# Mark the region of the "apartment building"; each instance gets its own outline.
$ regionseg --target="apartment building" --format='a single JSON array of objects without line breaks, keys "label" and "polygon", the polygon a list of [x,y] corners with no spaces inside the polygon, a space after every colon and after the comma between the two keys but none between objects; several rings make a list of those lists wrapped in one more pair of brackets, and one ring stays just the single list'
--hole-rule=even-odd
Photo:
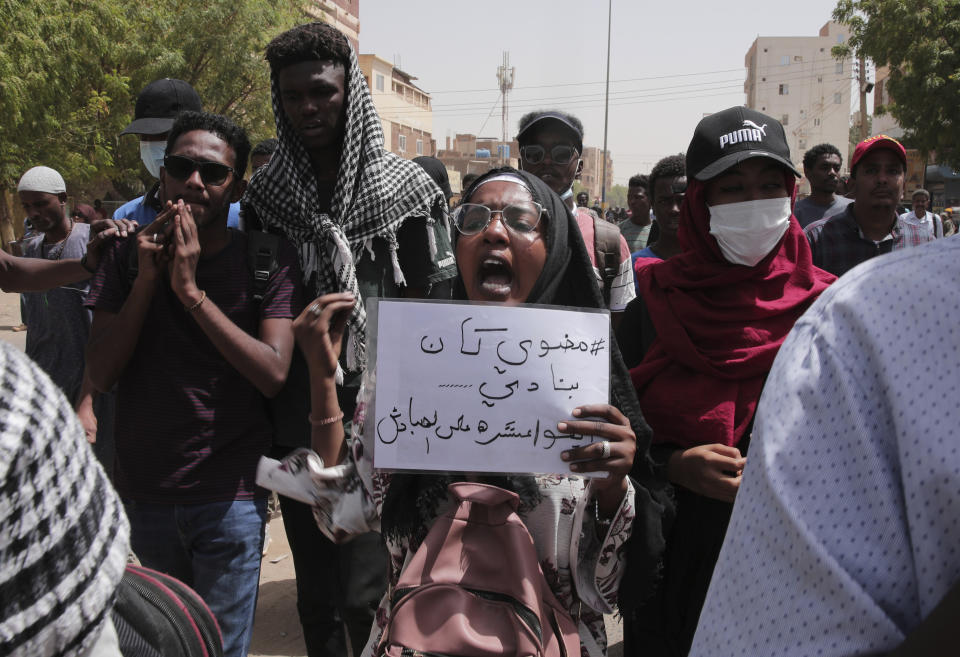
[{"label": "apartment building", "polygon": [[821,143],[832,143],[844,154],[844,170],[847,170],[852,106],[852,82],[854,75],[852,60],[837,60],[831,54],[831,48],[848,39],[848,28],[831,20],[821,28],[817,36],[803,37],[757,37],[745,55],[747,75],[744,87],[747,106],[776,118],[783,124],[793,160],[801,171],[803,154],[808,148]]},{"label": "apartment building", "polygon": [[362,54],[358,56],[360,66],[371,92],[372,98],[383,127],[385,148],[402,157],[410,159],[422,155],[435,155],[436,147],[432,135],[432,111],[430,94],[417,87],[414,82],[417,78],[403,71],[388,61],[374,54]]},{"label": "apartment building", "polygon": [[[580,183],[590,196],[591,201],[601,198],[601,181],[603,174],[603,159],[604,151],[600,148],[585,146],[582,158],[584,163]],[[608,197],[613,184],[613,162],[608,150],[606,156],[606,182],[605,186]]]},{"label": "apartment building", "polygon": [[355,51],[360,52],[358,43],[360,26],[359,17],[359,0],[312,0],[304,5],[304,9],[308,16],[316,20],[330,24],[345,34],[351,43]]}]

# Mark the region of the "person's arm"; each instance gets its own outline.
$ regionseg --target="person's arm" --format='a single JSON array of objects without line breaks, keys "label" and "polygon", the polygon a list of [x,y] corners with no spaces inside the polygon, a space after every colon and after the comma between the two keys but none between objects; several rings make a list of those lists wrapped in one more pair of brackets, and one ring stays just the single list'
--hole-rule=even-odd
[{"label": "person's arm", "polygon": [[173,258],[170,264],[170,284],[177,297],[224,358],[265,396],[272,397],[278,394],[286,380],[292,355],[293,343],[292,320],[288,318],[261,318],[259,338],[249,335],[226,316],[196,283],[196,271],[201,251],[196,225],[189,207],[181,199],[175,207],[174,225],[171,237],[174,245]]},{"label": "person's arm", "polygon": [[106,392],[110,390],[126,367],[139,339],[141,329],[166,263],[163,243],[154,242],[154,236],[163,232],[165,223],[172,213],[169,208],[159,214],[154,222],[137,234],[132,248],[137,248],[138,274],[127,297],[117,313],[95,307],[85,357],[89,376],[96,390]]},{"label": "person's arm", "polygon": [[292,324],[297,343],[303,354],[309,368],[311,400],[312,448],[322,459],[326,466],[336,465],[346,458],[345,434],[342,419],[342,411],[338,402],[336,386],[336,373],[347,320],[356,301],[350,293],[335,293],[321,296],[311,303]]},{"label": "person's arm", "polygon": [[96,443],[98,426],[93,403],[97,393],[88,371],[85,367],[81,388],[75,403],[75,410],[79,418],[84,429],[87,441],[91,444]]},{"label": "person's arm", "polygon": [[38,292],[88,279],[96,270],[102,248],[116,237],[126,237],[132,226],[131,222],[104,220],[94,222],[91,226],[91,237],[85,259],[71,259],[56,261],[35,258],[17,257],[0,250],[0,289],[6,292]]}]

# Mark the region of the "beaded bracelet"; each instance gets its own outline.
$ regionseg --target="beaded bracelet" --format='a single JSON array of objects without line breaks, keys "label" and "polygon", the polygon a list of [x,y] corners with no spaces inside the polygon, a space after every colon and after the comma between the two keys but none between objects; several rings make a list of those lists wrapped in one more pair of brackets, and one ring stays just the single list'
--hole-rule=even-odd
[{"label": "beaded bracelet", "polygon": [[202,294],[200,300],[193,305],[186,309],[188,313],[192,313],[199,309],[205,300],[207,295],[206,291],[202,289]]},{"label": "beaded bracelet", "polygon": [[321,419],[322,420],[314,420],[311,413],[308,416],[309,421],[312,426],[326,426],[342,420],[344,416],[344,412],[341,412],[337,415],[333,416]]}]

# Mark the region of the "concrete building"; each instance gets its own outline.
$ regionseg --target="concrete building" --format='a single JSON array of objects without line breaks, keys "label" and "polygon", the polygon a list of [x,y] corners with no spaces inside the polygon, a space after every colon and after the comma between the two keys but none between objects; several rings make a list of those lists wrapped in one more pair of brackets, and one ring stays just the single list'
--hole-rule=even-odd
[{"label": "concrete building", "polygon": [[[580,182],[584,190],[588,192],[591,201],[601,198],[601,181],[603,174],[603,159],[604,151],[600,148],[585,146],[582,158],[584,162]],[[606,156],[606,171],[605,186],[608,198],[613,184],[613,162],[608,150]]]},{"label": "concrete building", "polygon": [[409,159],[422,155],[435,155],[436,148],[432,135],[432,112],[430,95],[412,83],[417,78],[401,70],[388,61],[373,54],[363,54],[358,57],[360,66],[371,92],[372,98],[382,124],[386,149],[402,157]]},{"label": "concrete building", "polygon": [[359,36],[359,0],[311,0],[304,7],[306,13],[312,18],[332,25],[345,34],[350,41],[354,49],[359,52],[358,40]]},{"label": "concrete building", "polygon": [[[849,133],[851,122],[853,69],[851,60],[837,60],[831,54],[831,48],[848,39],[848,28],[831,20],[821,28],[818,36],[804,37],[757,37],[745,55],[747,75],[744,87],[747,106],[776,118],[783,124],[790,148],[792,159],[801,171],[803,154],[812,146],[822,143],[832,143],[844,154],[849,154]],[[808,191],[809,187],[804,179],[801,191]],[[847,155],[843,164],[846,172],[849,159]]]},{"label": "concrete building", "polygon": [[[888,113],[881,115],[874,113],[871,123],[871,134],[886,134],[897,139],[901,139],[904,133],[903,129],[892,115]],[[891,104],[891,98],[887,84],[890,72],[888,66],[881,66],[876,69],[875,77],[876,77],[873,93],[874,108]]]},{"label": "concrete building", "polygon": [[454,184],[454,177],[459,181],[465,175],[469,173],[480,175],[495,167],[504,166],[518,167],[519,147],[515,140],[505,144],[501,139],[480,137],[470,134],[457,133],[453,139],[446,137],[445,148],[440,149],[436,156],[445,166],[451,181],[451,185],[456,193],[460,187]]}]

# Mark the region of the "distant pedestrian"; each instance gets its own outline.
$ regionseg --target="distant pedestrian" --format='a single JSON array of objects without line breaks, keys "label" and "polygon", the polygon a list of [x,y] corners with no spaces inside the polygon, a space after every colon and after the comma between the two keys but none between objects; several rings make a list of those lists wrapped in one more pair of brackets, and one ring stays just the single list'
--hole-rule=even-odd
[{"label": "distant pedestrian", "polygon": [[843,197],[838,191],[841,181],[839,173],[842,165],[842,157],[838,149],[833,145],[824,143],[813,147],[804,154],[803,163],[804,174],[811,187],[811,195],[795,203],[795,215],[800,225],[804,228],[815,221],[833,216],[842,212],[851,201]]},{"label": "distant pedestrian", "polygon": [[277,138],[269,138],[262,141],[255,145],[251,151],[250,159],[251,165],[251,170],[254,172],[258,171],[269,163],[271,157],[277,148],[278,142]]},{"label": "distant pedestrian", "polygon": [[934,213],[928,211],[930,199],[930,193],[925,189],[916,189],[912,195],[912,210],[900,216],[901,220],[909,224],[921,227],[928,231],[935,238],[945,237],[944,226],[940,216]]},{"label": "distant pedestrian", "polygon": [[646,248],[651,228],[652,218],[649,197],[649,176],[637,174],[628,180],[627,201],[631,213],[629,218],[619,221],[618,225],[631,253]]}]

